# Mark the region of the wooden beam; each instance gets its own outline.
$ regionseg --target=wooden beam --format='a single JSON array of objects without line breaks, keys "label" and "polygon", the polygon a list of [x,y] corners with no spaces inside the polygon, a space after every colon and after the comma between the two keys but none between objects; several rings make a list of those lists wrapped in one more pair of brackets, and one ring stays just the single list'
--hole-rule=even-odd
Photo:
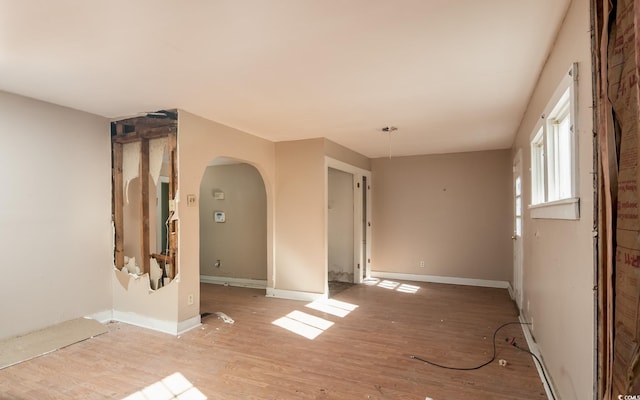
[{"label": "wooden beam", "polygon": [[163,126],[171,124],[176,124],[178,120],[167,117],[168,118],[155,118],[147,116],[141,116],[137,117],[134,117],[121,120],[115,121],[116,124],[123,125],[139,127],[154,127]]},{"label": "wooden beam", "polygon": [[149,168],[149,142],[146,138],[141,141],[140,181],[141,231],[141,254],[142,260],[141,264],[143,273],[150,273],[150,256],[149,211],[149,181],[150,177]]},{"label": "wooden beam", "polygon": [[[167,147],[169,159],[169,198],[174,207],[173,212],[175,212],[177,187],[178,183],[177,158],[177,131],[169,134]],[[177,261],[178,243],[177,239],[178,231],[178,226],[177,221],[171,220],[169,224],[169,251],[170,265],[169,278],[173,280],[177,272]]]},{"label": "wooden beam", "polygon": [[115,250],[114,248],[115,265],[118,269],[124,267],[124,226],[123,209],[124,199],[123,176],[123,145],[118,143],[113,143],[113,164],[112,168],[113,172],[113,202],[112,206],[113,210],[113,220],[115,232]]},{"label": "wooden beam", "polygon": [[122,143],[122,144],[134,142],[139,141],[143,139],[151,140],[152,139],[166,137],[171,134],[177,131],[177,126],[165,126],[161,127],[141,129],[121,135],[113,136],[111,140],[115,143]]}]

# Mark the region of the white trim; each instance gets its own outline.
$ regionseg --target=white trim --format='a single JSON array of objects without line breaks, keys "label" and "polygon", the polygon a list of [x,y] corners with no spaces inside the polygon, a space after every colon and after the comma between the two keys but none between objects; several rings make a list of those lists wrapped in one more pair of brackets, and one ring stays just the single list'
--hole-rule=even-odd
[{"label": "white trim", "polygon": [[514,290],[510,282],[507,282],[508,285],[507,288],[508,291],[511,299],[515,301],[516,300],[515,295],[515,294]]},{"label": "white trim", "polygon": [[528,206],[530,213],[530,217],[536,219],[552,219],[575,220],[579,220],[580,216],[579,207],[579,198],[572,198],[532,205]]},{"label": "white trim", "polygon": [[392,279],[425,282],[450,284],[472,286],[509,289],[510,285],[509,281],[486,280],[467,278],[426,275],[409,274],[388,272],[372,271],[371,273],[372,277],[388,279]]},{"label": "white trim", "polygon": [[200,326],[201,324],[201,315],[197,315],[193,317],[184,321],[182,321],[178,322],[177,327],[177,335],[180,335],[190,330]]},{"label": "white trim", "polygon": [[110,323],[113,319],[113,311],[112,309],[110,310],[106,310],[91,314],[90,314],[84,317],[87,318],[95,320],[103,324]]},{"label": "white trim", "polygon": [[265,280],[246,279],[242,278],[220,277],[216,276],[200,275],[200,282],[210,284],[215,284],[227,286],[242,287],[249,288],[262,289],[266,289],[267,285],[267,281]]},{"label": "white trim", "polygon": [[[524,318],[520,312],[519,319],[522,324],[522,329],[529,348],[530,352],[536,355],[542,364],[542,366],[538,365],[538,363],[532,356],[532,360],[537,370],[546,393],[548,399],[551,400],[560,397],[554,397],[553,394],[557,393],[553,388],[553,387],[549,385],[545,379],[545,374],[548,379],[551,380],[551,376],[549,372],[544,363],[544,361],[536,343],[531,334],[530,330],[530,326]],[[544,370],[544,374],[541,368],[541,366]]]},{"label": "white trim", "polygon": [[[353,165],[333,158],[325,155],[325,211],[328,207],[328,198],[329,194],[328,185],[328,169],[331,168],[345,172],[353,175],[354,225],[354,266],[353,270],[354,278],[354,283],[363,283],[363,278],[369,277],[370,269],[369,259],[371,259],[371,230],[370,225],[372,213],[371,200],[371,193],[365,186],[358,190],[358,185],[362,185],[363,177],[366,177],[367,185],[371,186],[372,176],[371,171]],[[327,257],[327,262],[325,266],[325,276],[328,276],[328,212],[325,215],[325,235],[327,246],[325,250]],[[366,242],[363,246],[364,239],[362,233],[363,218],[368,223],[366,230]],[[367,209],[365,219],[363,216],[363,195],[366,196]],[[325,292],[328,292],[328,281],[325,284]],[[357,268],[359,263],[360,269]]]},{"label": "white trim", "polygon": [[295,300],[308,301],[325,300],[328,298],[328,294],[297,291],[279,289],[271,288],[266,288],[266,297],[270,297]]},{"label": "white trim", "polygon": [[199,315],[188,320],[180,322],[165,321],[156,319],[134,313],[115,310],[113,312],[113,320],[144,328],[153,330],[173,335],[178,335],[200,325],[200,317]]}]

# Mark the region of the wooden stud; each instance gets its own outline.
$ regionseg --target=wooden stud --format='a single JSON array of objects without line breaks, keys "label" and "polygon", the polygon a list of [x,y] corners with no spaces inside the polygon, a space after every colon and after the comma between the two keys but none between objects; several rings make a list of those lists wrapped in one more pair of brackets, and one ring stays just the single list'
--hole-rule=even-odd
[{"label": "wooden stud", "polygon": [[[168,145],[167,145],[169,157],[169,199],[175,202],[176,198],[178,177],[177,168],[177,131],[168,135]],[[178,245],[177,241],[178,229],[177,221],[171,220],[169,224],[169,251],[170,265],[169,278],[173,279],[177,272],[177,257]]]},{"label": "wooden stud", "polygon": [[124,135],[124,125],[120,124],[121,123],[116,123],[116,134],[117,136],[121,136]]},{"label": "wooden stud", "polygon": [[115,262],[115,266],[120,269],[124,266],[124,229],[123,206],[124,198],[123,175],[123,145],[118,143],[113,143],[113,215],[113,220],[115,232],[115,248],[114,252]]},{"label": "wooden stud", "polygon": [[149,181],[150,177],[149,168],[149,142],[146,138],[141,141],[140,181],[141,231],[141,242],[142,272],[145,273],[150,273],[150,260],[149,215]]}]

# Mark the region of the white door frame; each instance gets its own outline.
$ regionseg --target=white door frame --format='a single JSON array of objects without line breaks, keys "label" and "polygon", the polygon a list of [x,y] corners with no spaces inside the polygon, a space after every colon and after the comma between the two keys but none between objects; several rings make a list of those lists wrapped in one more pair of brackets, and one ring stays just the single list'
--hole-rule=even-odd
[{"label": "white door frame", "polygon": [[[371,270],[371,190],[369,190],[371,183],[371,172],[341,161],[325,156],[325,211],[328,207],[328,172],[330,167],[353,175],[354,203],[354,283],[362,283],[364,279],[370,276]],[[325,215],[325,251],[327,255],[325,265],[325,276],[328,276],[328,212]],[[363,192],[366,196],[366,201],[367,207],[366,214],[366,243],[365,245],[362,228],[363,220]],[[369,188],[362,188],[363,177],[366,177]],[[325,291],[328,295],[328,281],[325,284]]]},{"label": "white door frame", "polygon": [[[513,215],[512,221],[513,227],[513,281],[514,299],[521,311],[522,310],[523,294],[523,248],[524,216],[522,160],[522,152],[520,148],[516,154],[513,161],[512,193]],[[517,215],[517,199],[520,198],[520,216]],[[519,230],[516,225],[518,218],[520,222]],[[519,183],[519,189],[517,186]]]}]

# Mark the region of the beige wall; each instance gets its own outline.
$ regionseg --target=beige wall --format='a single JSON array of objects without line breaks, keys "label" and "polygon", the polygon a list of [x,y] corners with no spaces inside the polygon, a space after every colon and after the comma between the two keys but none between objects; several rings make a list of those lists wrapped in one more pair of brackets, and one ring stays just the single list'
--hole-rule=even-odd
[{"label": "beige wall", "polygon": [[[259,172],[251,165],[243,163],[229,165],[209,166],[203,176],[200,191],[200,271],[201,275],[262,280],[267,280],[267,208],[265,187]],[[217,224],[214,220],[214,211],[223,211],[226,215],[226,222]],[[216,200],[213,195],[216,190],[224,193],[224,200]],[[215,267],[216,260],[220,260],[220,267]]]},{"label": "beige wall", "polygon": [[579,62],[578,112],[580,212],[580,221],[531,219],[525,209],[523,240],[524,252],[524,293],[523,310],[527,320],[534,322],[533,333],[562,400],[593,398],[594,332],[593,303],[593,244],[592,227],[593,221],[592,156],[592,104],[589,1],[573,1],[553,49],[537,84],[514,143],[513,154],[521,149],[523,157],[524,204],[531,204],[530,157],[529,139],[536,122],[558,84],[573,62]]},{"label": "beige wall", "polygon": [[277,199],[276,214],[276,241],[277,245],[275,287],[277,289],[317,293],[324,293],[326,284],[327,247],[326,240],[324,138],[276,143],[276,195]]},{"label": "beige wall", "polygon": [[371,171],[371,160],[368,158],[328,139],[324,139],[325,155],[332,158],[346,163],[364,170]]},{"label": "beige wall", "polygon": [[[372,163],[373,219],[373,246],[372,269],[376,271],[449,277],[506,281],[510,280],[512,275],[511,224],[511,206],[510,193],[511,177],[510,154],[509,150],[374,159]],[[419,267],[423,259],[426,267]]]},{"label": "beige wall", "polygon": [[[180,276],[178,300],[178,316],[180,322],[199,315],[200,240],[199,197],[201,182],[209,163],[219,157],[233,158],[253,165],[260,173],[265,185],[267,208],[266,212],[267,240],[267,286],[273,286],[273,274],[274,241],[273,232],[274,222],[275,148],[274,143],[180,110],[178,121],[178,138],[179,200],[178,204],[179,224],[179,262]],[[189,193],[197,196],[196,205],[192,207],[186,206],[186,197]],[[194,295],[194,305],[188,305],[188,295]]]},{"label": "beige wall", "polygon": [[0,134],[3,140],[0,149],[0,180],[3,185],[3,194],[0,199],[0,250],[3,255],[0,289],[3,304],[0,308],[0,339],[40,328],[67,320],[111,309],[111,288],[112,254],[110,145],[109,124],[106,119],[74,110],[6,93],[0,92]]}]

